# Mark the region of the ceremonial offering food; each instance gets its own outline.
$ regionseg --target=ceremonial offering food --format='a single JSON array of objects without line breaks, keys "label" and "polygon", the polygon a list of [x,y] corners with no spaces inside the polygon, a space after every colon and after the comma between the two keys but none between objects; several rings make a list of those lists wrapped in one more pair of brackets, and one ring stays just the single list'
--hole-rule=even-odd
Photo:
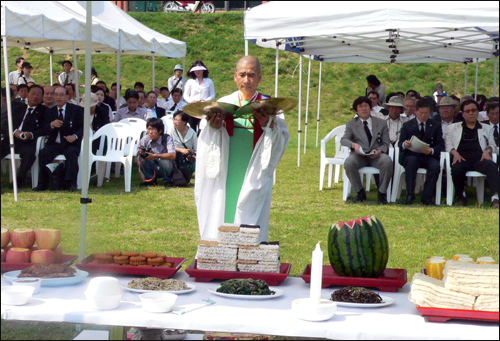
[{"label": "ceremonial offering food", "polygon": [[361,303],[371,303],[373,304],[382,302],[382,298],[377,294],[370,290],[362,287],[356,287],[348,286],[341,289],[334,291],[331,296],[332,301],[340,302]]},{"label": "ceremonial offering food", "polygon": [[140,290],[168,291],[181,291],[190,289],[185,282],[173,279],[162,280],[158,278],[154,277],[147,277],[149,278],[138,279],[134,279],[128,284],[128,288]]},{"label": "ceremonial offering food", "polygon": [[53,251],[49,249],[44,249],[40,250],[36,250],[31,252],[31,263],[41,264],[45,264],[56,263],[56,253]]},{"label": "ceremonial offering food", "polygon": [[24,269],[23,269],[17,278],[29,277],[50,278],[55,278],[74,277],[76,272],[74,268],[67,266],[63,264],[37,264]]},{"label": "ceremonial offering food", "polygon": [[242,295],[273,295],[276,293],[270,290],[267,283],[263,280],[245,279],[232,279],[221,283],[221,287],[217,289],[217,292],[229,294]]},{"label": "ceremonial offering food", "polygon": [[2,304],[9,305],[23,305],[28,303],[32,296],[35,289],[34,287],[26,286],[2,286],[1,291],[1,300]]},{"label": "ceremonial offering food", "polygon": [[427,261],[426,271],[428,276],[441,280],[443,277],[443,272],[446,262],[446,260],[439,258],[431,258],[431,259]]},{"label": "ceremonial offering food", "polygon": [[329,232],[328,241],[328,253],[330,262],[336,274],[340,276],[355,277],[364,277],[375,278],[380,276],[384,271],[388,261],[389,253],[388,240],[381,222],[374,216],[366,217],[347,222],[340,222],[332,225]]},{"label": "ceremonial offering food", "polygon": [[32,248],[35,242],[35,232],[31,229],[23,228],[19,228],[13,230],[10,236],[11,242],[14,247],[23,248],[28,248],[26,249]]},{"label": "ceremonial offering food", "polygon": [[1,228],[1,247],[4,248],[9,244],[10,240],[10,232],[9,230],[5,228]]},{"label": "ceremonial offering food", "polygon": [[11,282],[13,286],[27,286],[35,288],[35,289],[33,293],[34,295],[39,293],[40,291],[41,283],[42,279],[40,278],[16,278],[11,280]]},{"label": "ceremonial offering food", "polygon": [[51,229],[39,228],[35,234],[35,239],[38,246],[42,249],[49,249],[53,250],[58,246],[61,240],[61,234],[59,230],[55,229]]},{"label": "ceremonial offering food", "polygon": [[496,264],[496,261],[491,257],[481,257],[477,259],[477,264]]},{"label": "ceremonial offering food", "polygon": [[176,300],[178,296],[174,294],[170,293],[163,293],[159,292],[157,293],[148,293],[140,294],[139,296],[141,300],[143,308],[146,312],[161,313],[170,312],[174,307]]},{"label": "ceremonial offering food", "polygon": [[6,262],[9,263],[29,263],[30,261],[31,252],[28,248],[13,247],[8,250],[6,254]]}]

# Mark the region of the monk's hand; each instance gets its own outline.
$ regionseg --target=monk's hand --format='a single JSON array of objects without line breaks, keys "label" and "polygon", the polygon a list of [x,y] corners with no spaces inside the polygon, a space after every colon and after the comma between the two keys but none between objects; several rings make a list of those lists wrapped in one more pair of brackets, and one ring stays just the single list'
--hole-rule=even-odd
[{"label": "monk's hand", "polygon": [[[270,116],[266,111],[265,109],[254,109],[253,112],[255,119],[257,119],[262,127],[266,127],[269,121],[270,117]],[[271,127],[272,129],[274,125],[274,124],[272,122]],[[276,108],[274,114],[276,114],[277,109]]]},{"label": "monk's hand", "polygon": [[223,126],[223,122],[224,116],[222,113],[214,113],[208,121],[208,122],[210,126],[211,127],[215,129],[219,129]]}]

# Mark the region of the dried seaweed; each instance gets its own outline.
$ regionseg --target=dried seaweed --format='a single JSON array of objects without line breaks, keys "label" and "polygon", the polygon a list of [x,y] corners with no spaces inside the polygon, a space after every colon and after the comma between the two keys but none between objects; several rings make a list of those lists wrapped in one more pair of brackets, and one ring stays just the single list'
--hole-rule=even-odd
[{"label": "dried seaweed", "polygon": [[229,294],[244,295],[274,295],[275,291],[270,290],[267,283],[263,280],[245,279],[231,279],[221,283],[221,287],[217,289],[217,292]]},{"label": "dried seaweed", "polygon": [[356,287],[348,286],[341,289],[334,291],[331,296],[331,300],[339,302],[360,303],[373,303],[373,304],[382,302],[382,298],[377,294],[370,290],[362,287]]}]

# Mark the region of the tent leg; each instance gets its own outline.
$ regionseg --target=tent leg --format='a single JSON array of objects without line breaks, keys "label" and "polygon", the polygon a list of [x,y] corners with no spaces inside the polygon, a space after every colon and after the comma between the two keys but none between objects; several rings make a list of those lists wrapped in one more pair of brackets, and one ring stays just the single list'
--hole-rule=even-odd
[{"label": "tent leg", "polygon": [[248,56],[249,52],[249,45],[248,40],[245,40],[245,56]]},{"label": "tent leg", "polygon": [[50,54],[50,60],[49,58],[50,62],[50,85],[54,84],[53,81],[53,52],[51,49]]},{"label": "tent leg", "polygon": [[496,95],[497,79],[497,71],[498,57],[495,57],[494,66],[494,75],[493,92],[493,97],[497,96]]},{"label": "tent leg", "polygon": [[152,61],[152,89],[150,90],[154,91],[155,87],[155,56],[153,52]]},{"label": "tent leg", "polygon": [[80,98],[79,93],[79,84],[78,69],[77,62],[76,45],[76,41],[73,41],[73,51],[74,65],[75,79],[76,77],[75,84],[76,100],[78,104]]},{"label": "tent leg", "polygon": [[121,35],[122,31],[120,28],[119,33],[119,48],[117,52],[117,65],[116,69],[117,75],[117,87],[116,102],[117,110],[119,109],[119,105],[118,101],[121,95],[121,86],[120,82],[121,66],[121,42],[122,38]]},{"label": "tent leg", "polygon": [[467,94],[467,62],[465,62],[465,69],[464,84],[464,96],[468,95]]},{"label": "tent leg", "polygon": [[320,116],[320,106],[321,90],[321,86],[322,68],[322,62],[320,62],[319,77],[318,97],[317,114],[317,123],[316,142],[316,147],[318,147],[319,126]]},{"label": "tent leg", "polygon": [[308,73],[307,93],[306,98],[306,104],[305,121],[305,125],[304,144],[304,154],[306,154],[306,142],[307,138],[308,122],[309,102],[310,84],[311,64],[311,56],[309,56]]},{"label": "tent leg", "polygon": [[278,95],[278,75],[279,67],[278,69],[279,63],[279,43],[277,40],[276,45],[276,51],[275,70],[275,95],[274,95],[277,99]]},{"label": "tent leg", "polygon": [[478,70],[479,60],[480,59],[476,58],[476,66],[475,83],[475,93],[474,98],[477,102],[478,83]]},{"label": "tent leg", "polygon": [[301,128],[301,101],[302,81],[302,55],[300,55],[299,60],[299,92],[298,113],[298,151],[297,162],[297,166],[300,167],[300,148]]},{"label": "tent leg", "polygon": [[183,60],[183,75],[184,75],[188,74],[185,72],[185,67],[186,57],[184,57]]},{"label": "tent leg", "polygon": [[[16,172],[14,144],[13,130],[12,109],[11,103],[12,103],[11,95],[11,91],[6,91],[7,107],[7,112],[9,135],[10,152],[11,158],[10,162],[11,170],[11,174],[13,174],[13,183],[14,199],[16,203],[18,199],[17,177],[15,176]],[[7,38],[4,34],[3,38],[2,36],[3,42],[4,66],[5,84],[9,84],[8,77],[9,72],[8,65],[8,51]]]}]

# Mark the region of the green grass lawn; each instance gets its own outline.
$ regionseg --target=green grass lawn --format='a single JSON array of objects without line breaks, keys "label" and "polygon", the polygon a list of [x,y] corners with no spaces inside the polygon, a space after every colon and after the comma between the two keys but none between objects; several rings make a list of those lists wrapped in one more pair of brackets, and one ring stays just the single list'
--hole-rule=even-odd
[{"label": "green grass lawn", "polygon": [[[376,206],[376,188],[368,192],[368,202],[356,205],[342,202],[342,182],[319,192],[319,150],[316,146],[316,118],[319,63],[313,62],[312,82],[306,155],[301,147],[301,166],[297,168],[298,112],[294,110],[286,115],[291,140],[277,171],[270,216],[270,240],[281,241],[281,262],[292,263],[291,276],[299,276],[311,259],[311,253],[318,240],[326,252],[328,230],[333,223],[370,215],[376,215],[384,225],[390,244],[389,268],[406,268],[409,279],[424,266],[427,258],[434,255],[450,257],[458,253],[468,254],[472,257],[490,256],[499,260],[499,211],[488,209],[488,202],[481,207],[473,204],[464,208],[442,206],[429,208],[417,204],[407,207],[396,204]],[[165,189],[161,186],[153,188],[140,188],[137,167],[133,169],[132,192],[125,194],[123,178],[113,178],[101,188],[96,188],[96,179],[92,177],[89,193],[94,202],[88,205],[87,216],[86,255],[113,249],[162,252],[170,256],[187,257],[183,270],[194,258],[199,237],[192,187]],[[349,109],[353,100],[364,92],[367,74],[376,74],[390,91],[404,91],[413,88],[425,95],[431,94],[436,82],[443,82],[448,93],[463,94],[463,64],[373,64],[359,65],[325,64],[323,68],[320,139],[335,127],[346,122],[353,114]],[[232,75],[236,61],[244,52],[242,13],[227,13],[201,16],[189,14],[131,13],[136,18],[154,29],[188,43],[187,68],[195,59],[202,59],[208,66],[219,98],[236,90]],[[78,254],[81,206],[79,193],[57,192],[34,193],[29,189],[21,189],[18,202],[14,202],[12,190],[8,188],[8,174],[2,177],[1,226],[10,230],[21,227],[61,229],[62,235],[61,244],[66,254]],[[2,321],[2,339],[70,338],[73,331],[59,332],[44,324],[17,323]],[[122,82],[125,88],[140,80],[151,87],[151,58],[124,56]],[[280,59],[280,96],[298,97],[298,69],[292,77],[299,58],[296,54],[282,53]],[[260,58],[265,76],[259,90],[268,94],[274,94],[274,51],[250,46],[250,53]],[[9,50],[11,70],[16,56],[23,55],[33,64],[35,81],[48,83],[48,56],[14,48]],[[93,60],[100,77],[110,84],[115,80],[115,56],[96,56]],[[480,63],[479,92],[492,96],[493,62]],[[178,59],[156,58],[157,85],[164,85]],[[468,93],[473,93],[473,67],[469,67]],[[68,56],[54,57],[55,71],[61,68],[56,64]],[[302,115],[305,115],[305,99],[306,89],[304,80]],[[79,65],[84,66],[84,56],[79,56]],[[475,197],[475,190],[470,190],[469,196]],[[323,263],[328,264],[327,251]],[[167,24],[176,19],[177,25]]]}]

